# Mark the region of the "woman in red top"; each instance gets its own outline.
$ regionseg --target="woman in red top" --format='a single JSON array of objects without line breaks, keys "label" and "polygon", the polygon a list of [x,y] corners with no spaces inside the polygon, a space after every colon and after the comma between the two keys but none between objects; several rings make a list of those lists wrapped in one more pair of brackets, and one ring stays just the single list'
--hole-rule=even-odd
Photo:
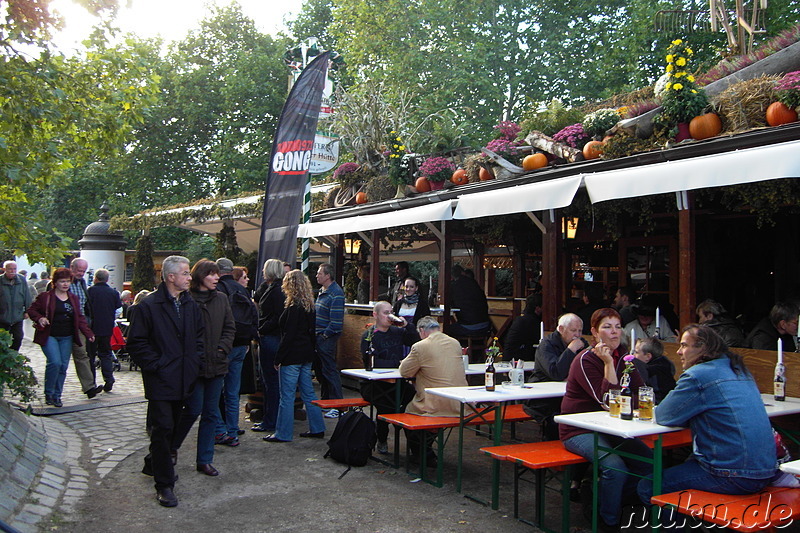
[{"label": "woman in red top", "polygon": [[[561,414],[607,410],[602,398],[609,389],[618,388],[625,364],[620,361],[628,350],[623,343],[623,329],[620,316],[613,308],[602,308],[593,313],[590,323],[595,345],[579,354],[573,359],[567,379],[566,392],[561,405]],[[600,459],[599,520],[601,531],[618,531],[623,498],[627,494],[634,495],[639,478],[627,474],[649,475],[653,467],[643,462],[614,455],[606,455]],[[560,437],[566,449],[583,457],[592,462],[594,458],[594,437],[591,431],[564,424],[559,424]],[[651,457],[653,452],[639,439],[625,439],[600,433],[598,443],[602,447],[614,448],[641,456]],[[630,389],[635,392],[644,383],[639,366],[634,358],[636,369],[631,372]]]},{"label": "woman in red top", "polygon": [[89,342],[94,342],[94,335],[81,311],[80,303],[77,296],[69,292],[72,275],[68,268],[57,268],[52,277],[52,288],[38,295],[27,311],[36,329],[33,342],[40,345],[47,361],[45,371],[45,404],[62,407],[61,395],[72,350],[73,340],[80,345],[80,336],[78,332],[82,332]]}]

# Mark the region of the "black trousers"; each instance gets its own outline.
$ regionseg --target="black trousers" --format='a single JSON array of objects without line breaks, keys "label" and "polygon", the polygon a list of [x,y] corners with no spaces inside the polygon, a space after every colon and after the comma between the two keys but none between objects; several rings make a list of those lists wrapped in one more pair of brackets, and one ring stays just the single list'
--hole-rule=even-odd
[{"label": "black trousers", "polygon": [[23,321],[20,321],[13,324],[0,323],[0,329],[6,329],[11,334],[12,338],[12,342],[10,346],[10,350],[19,351],[24,335],[23,325]]},{"label": "black trousers", "polygon": [[151,425],[151,441],[149,449],[155,484],[156,489],[173,488],[175,473],[170,453],[174,433],[180,418],[183,402],[179,400],[154,400],[150,399],[148,405],[148,420]]}]

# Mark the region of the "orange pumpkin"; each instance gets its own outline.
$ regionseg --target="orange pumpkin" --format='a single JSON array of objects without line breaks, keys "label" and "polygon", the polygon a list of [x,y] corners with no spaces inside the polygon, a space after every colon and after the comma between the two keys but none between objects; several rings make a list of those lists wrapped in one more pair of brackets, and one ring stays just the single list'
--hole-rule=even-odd
[{"label": "orange pumpkin", "polygon": [[490,171],[485,168],[481,167],[479,173],[479,179],[482,181],[486,181],[494,179],[495,177]]},{"label": "orange pumpkin", "polygon": [[430,183],[427,177],[419,177],[415,182],[415,187],[418,193],[422,193],[429,192],[431,189]]},{"label": "orange pumpkin", "polygon": [[466,184],[470,181],[464,169],[457,169],[453,174],[450,181],[456,185],[461,185]]},{"label": "orange pumpkin", "polygon": [[533,170],[547,166],[548,160],[546,155],[542,153],[535,153],[530,155],[529,155],[524,158],[522,164],[523,169],[527,171]]},{"label": "orange pumpkin", "polygon": [[689,125],[689,131],[692,138],[698,140],[705,139],[716,136],[722,131],[722,124],[718,115],[714,113],[707,113],[693,118]]},{"label": "orange pumpkin", "polygon": [[356,194],[355,199],[356,204],[363,204],[367,202],[367,196],[365,192],[361,191]]},{"label": "orange pumpkin", "polygon": [[774,102],[767,108],[766,115],[766,121],[771,126],[777,126],[788,123],[794,122],[798,120],[798,114],[794,109],[790,108],[781,102]]},{"label": "orange pumpkin", "polygon": [[603,152],[604,144],[602,141],[593,140],[588,142],[583,149],[583,155],[586,160],[598,159]]}]

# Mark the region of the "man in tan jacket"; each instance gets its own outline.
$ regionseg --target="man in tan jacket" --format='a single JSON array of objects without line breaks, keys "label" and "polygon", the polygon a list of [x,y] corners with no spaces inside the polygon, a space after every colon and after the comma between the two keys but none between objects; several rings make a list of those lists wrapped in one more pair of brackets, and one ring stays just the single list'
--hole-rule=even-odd
[{"label": "man in tan jacket", "polygon": [[[422,317],[417,324],[417,330],[422,340],[413,345],[409,354],[400,364],[399,371],[404,378],[416,378],[415,385],[416,393],[414,398],[406,407],[406,413],[428,416],[460,416],[460,405],[458,401],[425,394],[425,388],[432,387],[467,386],[461,348],[458,341],[441,332],[439,324],[433,317]],[[406,432],[408,444],[412,452],[411,461],[418,461],[420,436],[414,432]],[[436,466],[436,458],[428,442],[427,467]]]}]

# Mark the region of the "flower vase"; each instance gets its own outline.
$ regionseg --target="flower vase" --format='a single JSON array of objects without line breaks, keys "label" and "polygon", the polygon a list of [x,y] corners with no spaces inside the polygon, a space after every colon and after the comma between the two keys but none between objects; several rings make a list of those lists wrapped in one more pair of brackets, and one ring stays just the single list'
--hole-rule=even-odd
[{"label": "flower vase", "polygon": [[691,139],[691,136],[689,128],[689,123],[682,122],[677,125],[678,132],[675,138],[675,142],[680,142],[687,139]]},{"label": "flower vase", "polygon": [[397,199],[406,197],[406,184],[402,183],[397,185],[397,189],[395,197],[393,197]]},{"label": "flower vase", "polygon": [[429,180],[431,190],[442,190],[444,185],[444,181],[435,181]]}]

